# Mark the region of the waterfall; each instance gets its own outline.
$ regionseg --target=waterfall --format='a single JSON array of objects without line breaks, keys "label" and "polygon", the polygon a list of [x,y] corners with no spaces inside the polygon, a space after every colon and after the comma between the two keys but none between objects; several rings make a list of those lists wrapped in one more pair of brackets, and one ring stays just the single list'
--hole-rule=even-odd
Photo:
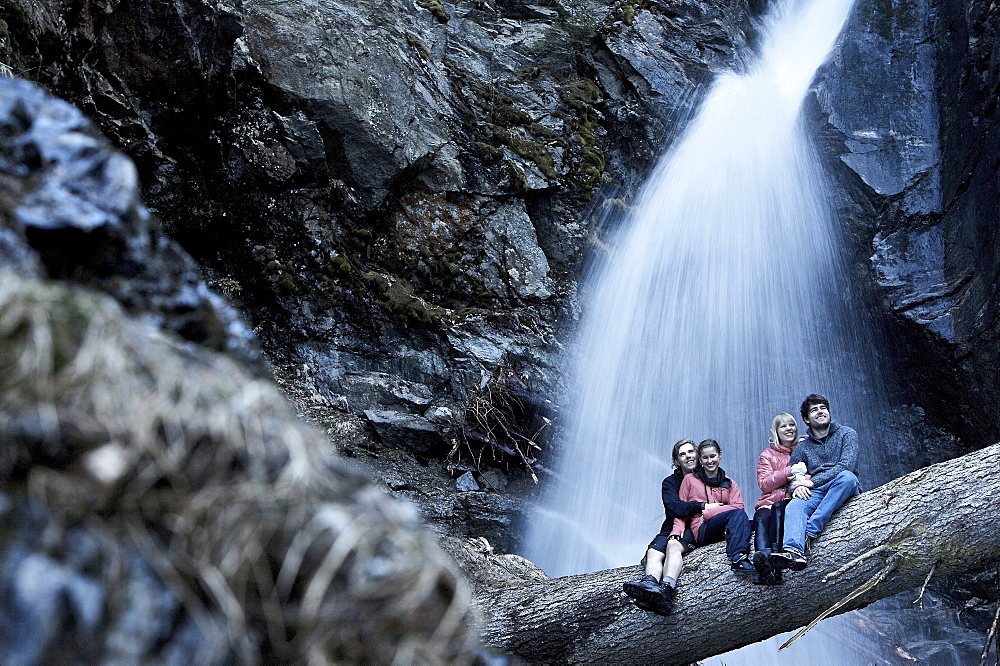
[{"label": "waterfall", "polygon": [[745,71],[720,73],[685,130],[660,161],[638,199],[634,212],[611,241],[609,254],[588,283],[571,384],[566,431],[548,488],[529,520],[525,555],[554,577],[638,563],[663,518],[659,481],[671,471],[670,448],[678,438],[717,439],[723,448],[722,466],[740,485],[750,507],[758,494],[755,474],[757,457],[766,444],[771,417],[782,411],[797,415],[802,398],[815,391],[830,398],[834,420],[857,428],[868,469],[882,465],[874,433],[883,404],[877,349],[859,307],[854,305],[823,173],[799,114],[815,74],[836,41],[854,0],[777,0],[762,25],[761,49]]}]

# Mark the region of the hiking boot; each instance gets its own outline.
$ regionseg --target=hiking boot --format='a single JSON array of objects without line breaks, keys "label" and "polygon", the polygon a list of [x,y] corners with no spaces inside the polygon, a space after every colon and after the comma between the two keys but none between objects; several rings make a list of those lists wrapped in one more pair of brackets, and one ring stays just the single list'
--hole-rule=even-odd
[{"label": "hiking boot", "polygon": [[786,549],[788,550],[772,552],[768,558],[770,564],[775,570],[780,571],[784,569],[790,569],[794,571],[800,571],[806,568],[807,561],[804,555],[792,549]]},{"label": "hiking boot", "polygon": [[650,574],[646,574],[637,581],[631,581],[623,583],[623,590],[630,597],[636,600],[637,605],[645,610],[650,610],[654,612],[662,603],[664,598],[660,583],[658,579]]},{"label": "hiking boot", "polygon": [[769,558],[771,565],[778,569],[782,569],[786,568],[795,571],[800,571],[806,568],[807,564],[807,559],[803,554],[793,549],[787,549],[783,551],[771,554]]},{"label": "hiking boot", "polygon": [[732,560],[731,567],[735,573],[750,573],[755,571],[755,566],[751,563],[747,553],[742,553]]},{"label": "hiking boot", "polygon": [[775,585],[780,582],[779,573],[771,565],[767,553],[762,551],[758,551],[753,554],[752,562],[753,566],[757,573],[760,584],[769,585]]},{"label": "hiking boot", "polygon": [[658,606],[652,611],[660,615],[666,616],[672,613],[676,596],[676,589],[666,584],[661,583],[661,588],[662,600]]}]

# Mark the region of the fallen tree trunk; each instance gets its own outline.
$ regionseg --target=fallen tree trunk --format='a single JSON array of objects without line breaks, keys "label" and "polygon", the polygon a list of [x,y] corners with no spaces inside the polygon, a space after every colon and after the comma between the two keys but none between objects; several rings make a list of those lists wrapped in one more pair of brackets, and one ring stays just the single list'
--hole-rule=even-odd
[{"label": "fallen tree trunk", "polygon": [[995,524],[1000,512],[1000,443],[956,459],[918,470],[850,500],[834,517],[815,544],[808,569],[798,573],[787,572],[783,586],[761,587],[729,571],[722,544],[699,549],[685,559],[674,614],[665,618],[637,609],[622,592],[622,583],[641,575],[637,566],[553,579],[519,588],[478,594],[476,600],[485,619],[484,638],[494,648],[532,662],[654,661],[661,663],[691,663],[801,627],[869,582],[878,584],[838,608],[832,615],[860,608],[882,598],[923,585],[932,569],[935,579],[978,568],[1000,559],[1000,532]]}]

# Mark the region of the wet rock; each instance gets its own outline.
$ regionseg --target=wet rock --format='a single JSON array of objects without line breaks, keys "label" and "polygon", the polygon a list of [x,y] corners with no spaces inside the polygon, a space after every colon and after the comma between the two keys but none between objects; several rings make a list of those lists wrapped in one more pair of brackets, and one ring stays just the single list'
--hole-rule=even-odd
[{"label": "wet rock", "polygon": [[460,492],[466,492],[479,491],[480,487],[471,472],[467,472],[456,478],[456,489]]},{"label": "wet rock", "polygon": [[[52,522],[43,506],[23,504],[7,518],[7,524],[16,534],[13,547],[8,548],[0,564],[0,585],[4,591],[0,618],[6,630],[0,634],[0,658],[7,663],[47,663],[70,650],[77,660],[139,662],[158,658],[199,661],[212,664],[226,663],[235,656],[222,638],[225,623],[221,615],[204,613],[196,620],[188,611],[177,594],[163,583],[141,551],[116,544],[80,525],[61,533],[59,524]],[[45,534],[60,537],[57,544],[42,542]],[[113,568],[115,581],[108,577]]]},{"label": "wet rock", "polygon": [[922,326],[945,342],[955,343],[955,326],[951,311],[955,304],[953,297],[959,283],[964,282],[968,276],[956,276],[955,284],[949,281],[945,273],[945,252],[943,232],[940,227],[932,227],[924,232],[899,231],[884,237],[877,235],[873,241],[875,253],[871,258],[878,284],[889,289],[888,294],[893,309]]},{"label": "wet rock", "polygon": [[426,419],[421,416],[404,412],[389,410],[365,410],[364,414],[384,442],[394,445],[403,445],[418,454],[430,456],[443,456],[447,451],[447,443],[439,434],[438,428]]},{"label": "wet rock", "polygon": [[505,490],[508,485],[508,481],[505,475],[499,470],[492,469],[483,472],[481,476],[485,489],[501,492]]},{"label": "wet rock", "polygon": [[[576,282],[592,228],[583,214],[644,177],[693,92],[717,68],[732,63],[751,30],[746,3],[739,0],[714,8],[697,2],[610,5],[592,0],[543,6],[512,2],[448,5],[444,15],[417,4],[344,2],[229,3],[201,0],[181,8],[145,2],[89,15],[79,23],[37,19],[61,15],[61,4],[26,3],[24,22],[11,22],[12,43],[25,46],[16,63],[81,105],[136,161],[146,186],[146,200],[172,236],[199,260],[212,281],[247,313],[274,358],[316,368],[319,394],[351,411],[398,409],[407,400],[359,378],[368,373],[430,389],[430,403],[460,414],[478,389],[502,364],[531,375],[538,391],[551,396],[559,390],[560,345],[555,323],[575,317]],[[162,49],[147,49],[145,25],[159,37]]]},{"label": "wet rock", "polygon": [[896,198],[902,213],[908,215],[925,215],[941,211],[939,117],[936,94],[935,70],[938,54],[931,20],[932,0],[920,0],[904,7],[864,2],[856,8],[845,29],[845,36],[822,73],[817,95],[830,124],[842,133],[844,149],[839,158],[879,195]]},{"label": "wet rock", "polygon": [[5,208],[0,235],[0,257],[8,268],[18,269],[25,276],[46,277],[91,287],[112,295],[129,311],[188,340],[229,353],[262,371],[263,367],[252,334],[233,308],[208,288],[193,260],[174,242],[161,234],[157,222],[142,205],[136,171],[130,159],[115,150],[77,109],[25,81],[6,79],[0,89],[0,192]]},{"label": "wet rock", "polygon": [[905,405],[894,408],[887,418],[884,437],[879,443],[884,449],[885,460],[895,460],[900,469],[918,469],[951,458],[964,449],[962,442],[952,433],[929,423],[924,409],[916,405]]},{"label": "wet rock", "polygon": [[1000,306],[993,292],[1000,275],[1000,260],[995,225],[1000,209],[995,193],[1000,186],[1000,167],[982,157],[1000,150],[1000,118],[995,101],[1000,85],[1000,68],[991,49],[1000,37],[1000,21],[987,2],[958,3],[951,0],[928,0],[900,5],[861,0],[833,56],[817,78],[815,120],[819,137],[837,163],[831,163],[841,215],[850,222],[845,233],[853,241],[854,266],[869,265],[857,275],[875,305],[891,312],[886,334],[902,341],[888,350],[907,377],[903,391],[926,408],[930,421],[959,433],[965,448],[988,444],[987,432],[1000,424],[1000,409],[968,408],[973,404],[995,404],[1000,333]]}]

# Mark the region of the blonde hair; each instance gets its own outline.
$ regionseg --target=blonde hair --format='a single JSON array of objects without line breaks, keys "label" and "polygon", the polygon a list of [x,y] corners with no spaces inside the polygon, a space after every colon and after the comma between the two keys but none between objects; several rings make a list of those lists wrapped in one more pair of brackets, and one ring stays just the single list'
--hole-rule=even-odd
[{"label": "blonde hair", "polygon": [[781,445],[777,430],[785,420],[791,420],[796,427],[796,437],[798,434],[798,427],[796,419],[790,413],[780,413],[773,418],[770,431],[771,435],[770,441],[776,445]]}]

